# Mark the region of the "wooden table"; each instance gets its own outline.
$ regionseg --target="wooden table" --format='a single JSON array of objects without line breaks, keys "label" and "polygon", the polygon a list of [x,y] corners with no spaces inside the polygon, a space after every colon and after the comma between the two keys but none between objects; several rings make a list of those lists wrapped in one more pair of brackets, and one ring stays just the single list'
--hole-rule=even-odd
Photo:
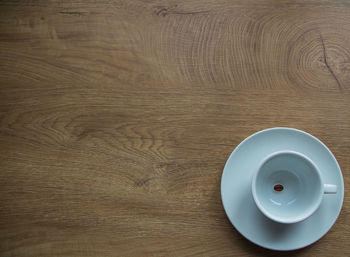
[{"label": "wooden table", "polygon": [[[338,160],[344,175],[345,189],[350,187],[350,3],[344,0],[281,0],[277,1],[239,0],[203,0],[157,1],[135,0],[16,1],[2,0],[0,7],[0,256],[267,256],[276,254],[246,241],[230,224],[222,207],[220,193],[220,179],[225,162],[233,149],[247,136],[261,129],[278,126],[294,127],[311,133],[328,145]],[[319,242],[302,250],[281,255],[316,256],[350,256],[350,196],[345,194],[343,209],[334,227]]]}]

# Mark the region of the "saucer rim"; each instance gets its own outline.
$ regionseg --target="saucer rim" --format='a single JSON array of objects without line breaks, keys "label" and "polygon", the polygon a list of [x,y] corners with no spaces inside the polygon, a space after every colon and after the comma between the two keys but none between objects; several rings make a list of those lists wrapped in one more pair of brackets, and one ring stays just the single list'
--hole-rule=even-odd
[{"label": "saucer rim", "polygon": [[[343,175],[339,164],[335,157],[328,147],[320,140],[316,137],[307,132],[295,128],[285,127],[270,127],[272,128],[267,128],[256,132],[250,135],[241,141],[235,148],[231,153],[224,166],[220,181],[221,201],[226,215],[232,225],[239,233],[241,235],[249,241],[261,247],[269,250],[285,252],[286,251],[292,251],[301,249],[309,246],[319,241],[322,237],[326,235],[334,225],[338,219],[340,214],[343,207],[344,197],[344,189],[345,191]],[[314,140],[322,145],[327,151],[335,163],[340,174],[341,186],[342,190],[341,201],[340,209],[334,221],[330,227],[315,240],[300,247],[285,249],[277,249],[265,246],[252,240],[244,235],[241,231],[237,229],[227,212],[227,209],[223,200],[223,191],[222,189],[224,173],[230,161],[233,157],[236,152],[238,152],[242,145],[247,141],[253,137],[265,132],[269,131],[273,131],[275,130],[281,130],[292,131],[298,133],[303,134],[310,137]]]}]

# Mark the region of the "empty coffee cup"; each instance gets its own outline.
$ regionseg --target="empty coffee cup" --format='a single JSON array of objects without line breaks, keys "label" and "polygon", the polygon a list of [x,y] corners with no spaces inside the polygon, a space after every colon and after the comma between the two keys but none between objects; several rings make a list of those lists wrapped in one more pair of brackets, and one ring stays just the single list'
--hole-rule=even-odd
[{"label": "empty coffee cup", "polygon": [[280,151],[272,154],[265,158],[259,167],[252,180],[252,192],[254,200],[257,206],[262,213],[269,218],[274,221],[282,223],[294,223],[302,221],[312,215],[320,205],[324,194],[337,193],[337,186],[323,183],[322,177],[319,168],[306,156],[300,153],[293,151]]}]

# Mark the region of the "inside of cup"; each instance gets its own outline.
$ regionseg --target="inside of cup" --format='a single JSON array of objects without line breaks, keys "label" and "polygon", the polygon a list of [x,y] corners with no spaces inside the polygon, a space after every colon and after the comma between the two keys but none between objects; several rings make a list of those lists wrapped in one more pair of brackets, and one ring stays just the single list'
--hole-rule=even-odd
[{"label": "inside of cup", "polygon": [[316,209],[321,201],[322,189],[321,177],[315,166],[310,160],[303,156],[292,152],[284,152],[279,154],[274,155],[266,160],[261,167],[257,175],[255,183],[256,195],[257,201],[265,214],[277,221],[288,223],[297,222],[312,214]]}]

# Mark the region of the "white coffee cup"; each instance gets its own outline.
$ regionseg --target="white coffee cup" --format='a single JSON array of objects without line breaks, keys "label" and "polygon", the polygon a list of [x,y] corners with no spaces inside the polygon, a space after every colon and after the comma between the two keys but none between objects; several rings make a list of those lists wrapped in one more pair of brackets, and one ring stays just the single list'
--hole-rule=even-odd
[{"label": "white coffee cup", "polygon": [[303,154],[293,151],[286,150],[273,153],[265,158],[260,165],[252,180],[252,192],[254,200],[257,206],[262,213],[269,218],[274,221],[287,224],[299,222],[309,217],[317,210],[321,203],[324,194],[333,194],[337,192],[337,185],[325,184],[324,185],[320,171],[313,161]]}]

